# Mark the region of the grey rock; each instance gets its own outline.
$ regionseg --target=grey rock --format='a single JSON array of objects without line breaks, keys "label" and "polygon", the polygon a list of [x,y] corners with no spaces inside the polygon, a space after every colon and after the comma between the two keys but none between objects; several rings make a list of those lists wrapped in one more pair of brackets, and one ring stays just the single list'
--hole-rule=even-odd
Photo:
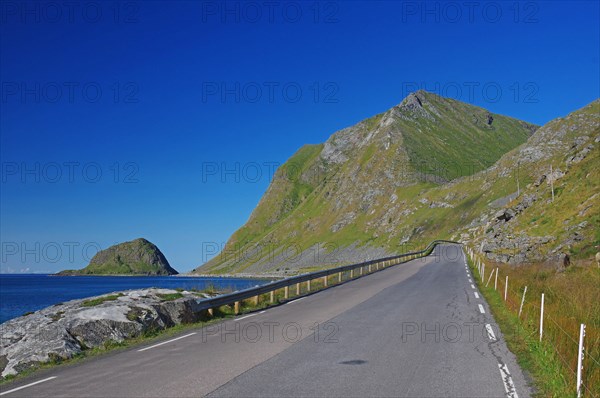
[{"label": "grey rock", "polygon": [[29,315],[10,320],[0,325],[0,377],[17,374],[36,365],[54,360],[71,358],[89,348],[100,347],[110,342],[121,342],[151,330],[161,330],[174,325],[198,321],[202,315],[198,302],[206,296],[182,291],[182,297],[166,302],[160,295],[178,293],[171,289],[151,289],[122,291],[116,300],[105,301],[97,305],[85,306],[84,301],[108,296],[105,295],[92,298],[76,300],[46,308]]}]

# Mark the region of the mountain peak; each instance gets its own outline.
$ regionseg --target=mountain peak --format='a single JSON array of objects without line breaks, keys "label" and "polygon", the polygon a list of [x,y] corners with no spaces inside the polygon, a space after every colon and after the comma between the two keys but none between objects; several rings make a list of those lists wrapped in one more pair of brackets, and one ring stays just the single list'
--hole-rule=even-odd
[{"label": "mountain peak", "polygon": [[404,99],[399,106],[401,107],[405,107],[410,109],[421,108],[423,107],[423,101],[425,97],[425,90],[418,90],[407,95]]},{"label": "mountain peak", "polygon": [[[271,258],[257,256],[252,261],[226,254],[249,250],[263,250],[266,243],[278,253],[291,242],[300,245],[303,251],[318,250],[318,245],[324,242],[335,242],[348,250],[348,255],[360,250],[351,245],[360,245],[367,242],[380,248],[369,254],[383,256],[390,253],[381,248],[389,248],[400,242],[405,242],[418,232],[402,230],[404,220],[416,212],[418,205],[414,195],[433,186],[441,186],[460,177],[472,175],[491,166],[503,155],[526,141],[536,126],[508,117],[491,113],[483,108],[433,94],[421,89],[409,94],[398,106],[336,132],[323,144],[303,148],[294,154],[280,169],[247,223],[230,238],[222,255],[214,258],[197,272],[215,272],[248,271],[257,273],[278,271],[283,267],[301,268],[315,266],[306,255],[295,264],[287,264],[281,254]],[[440,198],[431,207],[449,208],[448,199]],[[294,170],[292,179],[288,169]]]}]

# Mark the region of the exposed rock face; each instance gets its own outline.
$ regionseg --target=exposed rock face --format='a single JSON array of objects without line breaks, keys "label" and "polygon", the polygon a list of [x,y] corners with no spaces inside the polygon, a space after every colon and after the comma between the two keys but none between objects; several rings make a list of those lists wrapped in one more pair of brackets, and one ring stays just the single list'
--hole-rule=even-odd
[{"label": "exposed rock face", "polygon": [[[531,262],[548,262],[563,270],[570,264],[570,254],[589,250],[594,244],[594,231],[600,227],[597,222],[600,190],[597,168],[600,132],[600,101],[596,101],[564,118],[553,120],[536,131],[527,143],[502,158],[488,173],[487,180],[515,177],[515,165],[521,165],[520,173],[533,181],[525,187],[521,186],[521,196],[510,196],[508,201],[495,200],[490,206],[502,203],[503,208],[492,213],[484,214],[478,221],[471,224],[474,240],[487,257],[496,261],[515,264]],[[555,193],[553,201],[552,187]]]},{"label": "exposed rock face", "polygon": [[[110,341],[120,342],[152,330],[161,330],[177,324],[198,321],[201,315],[198,309],[198,301],[206,296],[187,292],[179,292],[168,289],[143,289],[122,292],[85,299],[75,300],[43,309],[32,314],[10,320],[0,325],[0,373],[2,377],[17,374],[37,364],[57,359],[68,359],[80,353],[87,348],[99,347]],[[95,304],[92,300],[108,296],[113,299]]]},{"label": "exposed rock face", "polygon": [[135,240],[115,245],[98,252],[91,260],[88,266],[82,270],[74,271],[61,271],[60,275],[155,275],[174,275],[179,273],[172,268],[167,260],[160,250],[155,245],[143,238],[140,238]]}]

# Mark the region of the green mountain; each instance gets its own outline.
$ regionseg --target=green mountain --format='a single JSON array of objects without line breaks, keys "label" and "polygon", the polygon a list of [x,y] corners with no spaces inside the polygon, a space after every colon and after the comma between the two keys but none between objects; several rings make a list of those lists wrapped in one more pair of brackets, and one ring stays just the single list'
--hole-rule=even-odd
[{"label": "green mountain", "polygon": [[121,243],[110,247],[97,253],[91,260],[88,266],[80,270],[71,270],[61,271],[58,275],[174,275],[179,273],[169,265],[167,260],[157,246],[143,238],[139,238],[132,241]]},{"label": "green mountain", "polygon": [[[471,209],[485,192],[464,192],[452,188],[460,181],[472,181],[474,176],[487,172],[503,155],[524,143],[537,131],[537,126],[501,115],[494,114],[484,109],[423,91],[418,91],[410,95],[394,108],[335,133],[324,144],[304,146],[277,170],[272,182],[246,224],[233,234],[222,253],[193,272],[198,273],[228,273],[235,272],[262,273],[304,271],[395,253],[419,246],[429,239],[449,237],[472,221]],[[429,193],[438,193],[447,188],[445,195],[434,200],[428,198]],[[498,187],[499,195],[508,195]]]}]

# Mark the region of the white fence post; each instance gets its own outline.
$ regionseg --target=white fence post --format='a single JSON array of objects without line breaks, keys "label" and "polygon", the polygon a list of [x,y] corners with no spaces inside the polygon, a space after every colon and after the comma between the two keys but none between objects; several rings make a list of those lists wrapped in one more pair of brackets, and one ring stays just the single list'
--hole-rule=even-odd
[{"label": "white fence post", "polygon": [[486,288],[488,286],[494,274],[494,270],[491,271],[493,272],[491,272],[487,282],[486,284]]},{"label": "white fence post", "polygon": [[507,275],[505,280],[505,284],[504,299],[506,302],[507,298],[508,281],[508,275]]},{"label": "white fence post", "polygon": [[497,290],[498,274],[498,266],[496,269],[495,280],[494,289]]},{"label": "white fence post", "polygon": [[483,262],[482,269],[481,277],[481,281],[483,284],[485,273],[485,265]]},{"label": "white fence post", "polygon": [[527,287],[526,285],[523,294],[518,317],[520,318],[522,311],[525,298],[525,296],[527,291]]},{"label": "white fence post", "polygon": [[582,373],[583,365],[583,355],[585,331],[585,323],[580,325],[579,348],[578,354],[577,375],[577,397],[580,398],[581,396]]},{"label": "white fence post", "polygon": [[542,341],[543,331],[543,327],[544,309],[544,297],[545,297],[544,293],[542,293],[541,298],[541,303],[540,322],[540,342]]}]

